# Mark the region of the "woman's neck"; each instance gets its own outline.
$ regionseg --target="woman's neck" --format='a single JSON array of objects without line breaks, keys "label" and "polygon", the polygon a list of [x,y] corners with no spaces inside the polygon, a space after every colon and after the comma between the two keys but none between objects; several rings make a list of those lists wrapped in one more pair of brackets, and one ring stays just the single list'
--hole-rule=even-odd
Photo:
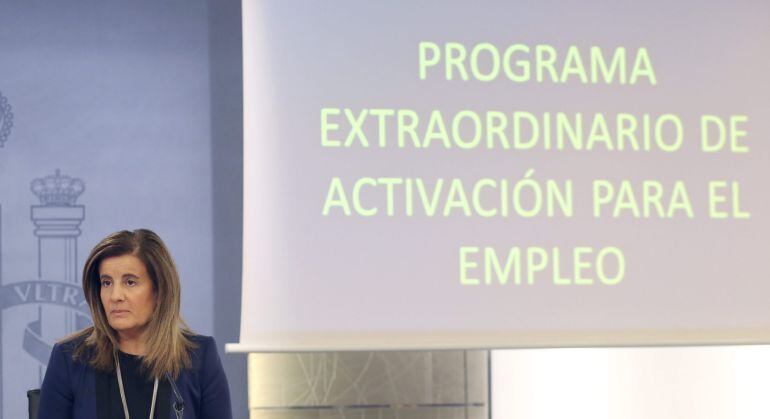
[{"label": "woman's neck", "polygon": [[125,353],[133,355],[139,355],[141,356],[146,355],[146,340],[144,336],[131,336],[123,333],[119,333],[119,350]]}]

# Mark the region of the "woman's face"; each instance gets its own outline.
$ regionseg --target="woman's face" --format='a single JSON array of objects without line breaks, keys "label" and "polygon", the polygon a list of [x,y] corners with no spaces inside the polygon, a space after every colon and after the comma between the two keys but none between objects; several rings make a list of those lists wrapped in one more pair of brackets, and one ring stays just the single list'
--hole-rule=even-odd
[{"label": "woman's face", "polygon": [[121,338],[140,338],[153,314],[156,304],[156,296],[152,281],[143,262],[134,255],[128,254],[103,259],[99,266],[100,284],[100,297],[110,326],[118,332]]}]

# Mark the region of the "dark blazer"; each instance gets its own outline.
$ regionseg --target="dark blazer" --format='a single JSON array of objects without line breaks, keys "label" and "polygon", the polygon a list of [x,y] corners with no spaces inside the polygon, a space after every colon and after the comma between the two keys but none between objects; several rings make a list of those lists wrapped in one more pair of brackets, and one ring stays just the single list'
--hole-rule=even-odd
[{"label": "dark blazer", "polygon": [[[98,419],[97,395],[104,393],[97,388],[98,378],[101,373],[83,361],[74,361],[72,357],[73,350],[79,342],[70,341],[54,345],[42,385],[39,408],[39,419]],[[228,384],[212,337],[196,335],[190,338],[198,346],[191,353],[192,368],[183,370],[175,382],[185,402],[184,419],[232,419]],[[176,400],[167,391],[163,396],[159,392],[157,404],[171,403]],[[173,409],[169,409],[169,419],[175,419]]]}]

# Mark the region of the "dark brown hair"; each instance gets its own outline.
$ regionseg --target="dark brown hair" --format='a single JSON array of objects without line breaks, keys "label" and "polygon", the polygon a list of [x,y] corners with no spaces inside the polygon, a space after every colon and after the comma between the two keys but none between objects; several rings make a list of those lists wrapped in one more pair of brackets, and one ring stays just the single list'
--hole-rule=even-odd
[{"label": "dark brown hair", "polygon": [[182,369],[190,367],[189,350],[195,346],[188,337],[192,334],[180,316],[180,299],[181,289],[178,272],[168,249],[157,234],[147,229],[140,229],[132,231],[120,231],[109,235],[96,245],[91,252],[84,266],[82,287],[93,318],[93,326],[78,332],[65,340],[84,338],[74,351],[74,358],[86,359],[95,369],[111,372],[114,368],[114,354],[118,347],[119,338],[117,332],[110,326],[100,297],[101,285],[99,267],[104,259],[125,255],[134,255],[143,262],[152,281],[157,303],[147,327],[147,352],[142,358],[143,367],[150,377],[162,377],[167,371],[176,377]]}]

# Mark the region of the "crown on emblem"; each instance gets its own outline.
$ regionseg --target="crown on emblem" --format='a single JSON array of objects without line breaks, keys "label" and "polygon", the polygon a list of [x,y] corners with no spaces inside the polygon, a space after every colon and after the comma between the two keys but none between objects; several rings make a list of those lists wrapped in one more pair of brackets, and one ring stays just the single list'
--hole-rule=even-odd
[{"label": "crown on emblem", "polygon": [[77,198],[85,191],[85,183],[80,179],[60,174],[60,169],[56,169],[55,174],[33,180],[31,184],[31,190],[39,199],[41,204],[47,206],[71,206],[76,204]]},{"label": "crown on emblem", "polygon": [[11,107],[6,97],[0,92],[0,147],[3,147],[9,136],[13,125],[13,114],[11,111]]}]

